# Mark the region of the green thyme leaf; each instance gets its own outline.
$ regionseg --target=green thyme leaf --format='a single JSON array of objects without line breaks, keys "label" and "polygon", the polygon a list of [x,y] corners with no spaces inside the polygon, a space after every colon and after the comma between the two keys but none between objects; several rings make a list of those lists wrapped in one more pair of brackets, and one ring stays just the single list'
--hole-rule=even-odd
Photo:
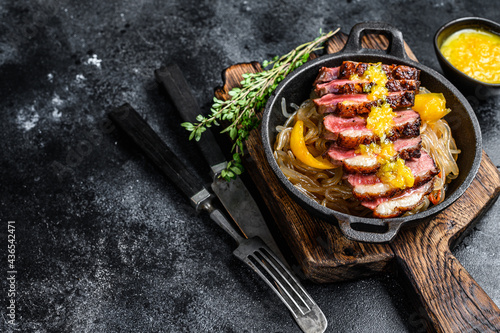
[{"label": "green thyme leaf", "polygon": [[339,29],[323,34],[320,29],[320,36],[314,40],[301,45],[283,56],[274,56],[271,61],[264,60],[262,64],[263,71],[256,73],[246,73],[242,75],[241,87],[236,87],[228,92],[231,99],[224,101],[214,97],[209,116],[199,115],[196,119],[199,123],[182,123],[182,127],[191,132],[189,139],[200,140],[203,132],[212,125],[219,126],[218,120],[230,122],[221,132],[228,132],[234,143],[232,148],[233,160],[229,162],[226,169],[222,171],[220,176],[228,181],[240,174],[244,169],[241,163],[241,157],[244,153],[243,143],[248,137],[250,132],[259,125],[257,114],[265,105],[269,96],[276,88],[279,83],[292,71],[304,64],[309,58],[311,53],[322,48],[323,43],[337,33]]}]

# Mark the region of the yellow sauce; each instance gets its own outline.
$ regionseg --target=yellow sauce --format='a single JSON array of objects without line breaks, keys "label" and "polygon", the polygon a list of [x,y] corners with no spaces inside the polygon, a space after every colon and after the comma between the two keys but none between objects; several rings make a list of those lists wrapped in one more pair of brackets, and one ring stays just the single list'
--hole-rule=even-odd
[{"label": "yellow sauce", "polygon": [[399,158],[395,161],[391,161],[382,165],[380,169],[378,170],[377,175],[382,181],[384,183],[391,184],[393,187],[400,188],[412,187],[414,184],[414,177],[411,171],[411,169],[406,166],[404,159]]},{"label": "yellow sauce", "polygon": [[388,103],[384,103],[380,106],[372,107],[367,120],[367,128],[371,130],[379,137],[383,140],[393,127],[394,123],[393,119],[395,115],[392,109]]},{"label": "yellow sauce", "polygon": [[365,155],[372,156],[376,154],[378,162],[382,165],[390,161],[396,154],[393,143],[388,140],[386,140],[380,143],[373,143],[366,145],[360,144],[358,150],[357,148],[356,153],[361,153],[359,154]]},{"label": "yellow sauce", "polygon": [[500,36],[481,29],[465,29],[456,32],[448,37],[441,46],[440,50],[444,57],[456,68],[467,75],[473,78],[486,83],[500,83]]},{"label": "yellow sauce", "polygon": [[368,69],[364,72],[363,77],[367,79],[374,84],[370,91],[371,92],[367,96],[369,100],[376,100],[381,99],[385,101],[386,97],[388,94],[388,89],[386,88],[386,84],[388,80],[386,75],[382,68],[381,63],[377,63],[368,67]]},{"label": "yellow sauce", "polygon": [[374,84],[368,96],[368,100],[383,100],[384,102],[379,106],[372,107],[367,119],[367,128],[372,130],[381,139],[379,144],[375,143],[368,145],[360,145],[357,151],[369,155],[377,154],[377,160],[381,166],[376,175],[384,182],[398,188],[412,187],[414,183],[414,177],[410,168],[407,167],[404,160],[400,158],[393,158],[397,155],[392,142],[386,140],[386,136],[390,133],[394,124],[393,118],[396,116],[390,105],[385,101],[388,94],[388,90],[386,84],[388,80],[386,74],[382,69],[381,62],[368,67],[363,75],[363,79],[367,79]]}]

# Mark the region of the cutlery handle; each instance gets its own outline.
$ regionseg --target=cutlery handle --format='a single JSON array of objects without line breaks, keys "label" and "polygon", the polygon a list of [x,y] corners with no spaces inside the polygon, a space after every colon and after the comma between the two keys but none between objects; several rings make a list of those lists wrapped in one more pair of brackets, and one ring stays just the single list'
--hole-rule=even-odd
[{"label": "cutlery handle", "polygon": [[[183,120],[192,123],[196,122],[196,118],[200,113],[200,109],[183,74],[180,69],[176,64],[172,64],[165,67],[155,70],[155,78],[165,89],[170,97]],[[226,163],[226,159],[219,146],[215,138],[211,132],[208,130],[203,133],[203,139],[197,142],[199,148],[215,174],[219,172],[221,168],[220,163]]]},{"label": "cutlery handle", "polygon": [[183,163],[169,148],[157,134],[137,112],[128,104],[125,104],[110,112],[109,116],[113,122],[127,134],[140,148],[144,153],[187,197],[191,199],[202,190],[204,189],[203,181],[192,173],[188,171],[186,167]]},{"label": "cutlery handle", "polygon": [[109,117],[136,143],[146,156],[152,160],[157,167],[161,169],[164,174],[189,198],[196,208],[202,209],[208,212],[211,218],[215,222],[239,243],[245,239],[239,234],[222,212],[211,204],[211,193],[205,189],[201,180],[187,170],[186,166],[183,163],[169,148],[157,134],[129,104],[125,104],[120,107],[110,112]]}]

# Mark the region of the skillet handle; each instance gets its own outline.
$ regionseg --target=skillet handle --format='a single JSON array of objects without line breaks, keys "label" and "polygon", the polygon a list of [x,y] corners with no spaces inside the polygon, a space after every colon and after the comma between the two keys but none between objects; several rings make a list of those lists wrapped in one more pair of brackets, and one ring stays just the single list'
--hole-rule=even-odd
[{"label": "skillet handle", "polygon": [[405,51],[403,35],[398,29],[386,23],[380,22],[365,22],[363,23],[358,23],[352,28],[345,46],[342,52],[363,54],[365,51],[372,53],[378,51],[378,50],[362,48],[361,44],[362,32],[368,32],[385,33],[389,40],[389,46],[387,50],[387,54],[396,57],[404,59],[409,59]]},{"label": "skillet handle", "polygon": [[383,243],[390,242],[396,235],[400,229],[401,223],[393,223],[387,224],[387,229],[383,232],[368,232],[364,231],[356,230],[352,228],[351,223],[356,223],[354,222],[344,221],[339,219],[338,222],[341,230],[346,237],[352,240],[363,242],[379,243]]}]

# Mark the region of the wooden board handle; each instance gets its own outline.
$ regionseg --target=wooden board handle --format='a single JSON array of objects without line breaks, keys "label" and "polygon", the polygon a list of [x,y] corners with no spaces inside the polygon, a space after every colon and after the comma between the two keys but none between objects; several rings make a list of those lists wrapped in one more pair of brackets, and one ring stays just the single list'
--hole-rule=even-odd
[{"label": "wooden board handle", "polygon": [[[471,224],[471,220],[475,220],[495,201],[490,198],[496,198],[500,190],[500,174],[483,150],[482,163],[480,169],[471,186],[475,191],[468,190],[452,205],[428,222],[418,224],[413,228],[404,228],[398,235],[391,246],[397,261],[412,284],[415,291],[418,295],[436,331],[441,332],[500,332],[500,311],[498,307],[453,255],[450,251],[450,243],[454,243],[463,236],[464,232]],[[484,207],[474,217],[468,215],[479,206]]]},{"label": "wooden board handle", "polygon": [[416,291],[436,331],[441,332],[500,332],[500,310],[491,299],[453,255],[449,249],[448,242],[425,231],[425,228],[421,227],[424,237],[398,237],[393,247],[398,263],[402,268]]}]

